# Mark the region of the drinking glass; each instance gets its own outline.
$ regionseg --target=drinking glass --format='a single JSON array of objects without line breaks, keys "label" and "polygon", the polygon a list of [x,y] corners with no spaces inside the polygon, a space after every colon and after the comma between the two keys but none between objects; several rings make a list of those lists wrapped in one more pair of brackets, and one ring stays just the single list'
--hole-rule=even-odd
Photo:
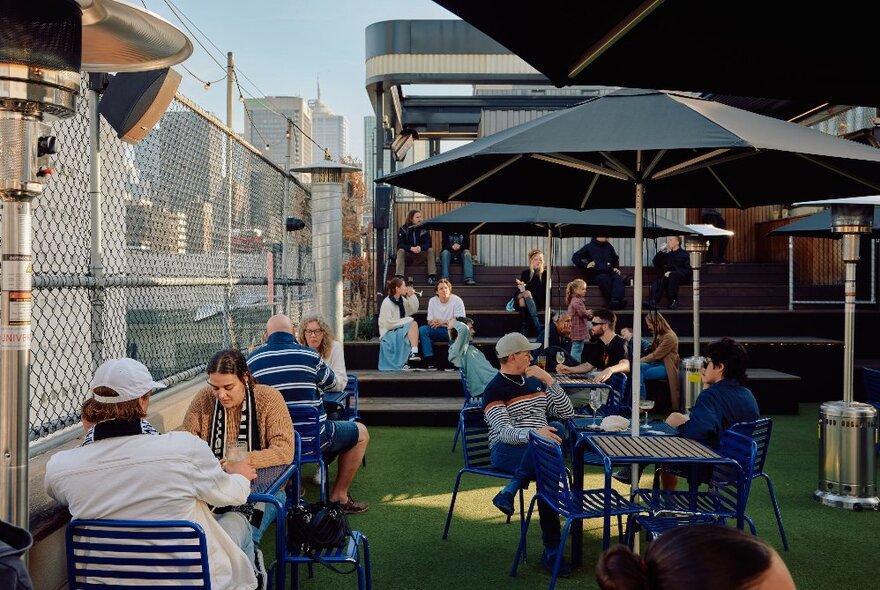
[{"label": "drinking glass", "polygon": [[225,457],[227,463],[236,464],[247,460],[248,456],[248,448],[246,442],[236,441],[238,442],[228,443],[226,448]]},{"label": "drinking glass", "polygon": [[593,424],[595,425],[597,421],[597,412],[607,400],[607,391],[603,389],[594,389],[596,388],[590,390],[589,405],[593,411]]},{"label": "drinking glass", "polygon": [[644,410],[645,416],[645,427],[648,427],[649,412],[655,405],[655,401],[647,399],[640,399],[639,403],[639,407],[640,411]]},{"label": "drinking glass", "polygon": [[556,359],[557,365],[564,365],[566,358],[566,354],[562,351],[557,351],[556,355]]},{"label": "drinking glass", "polygon": [[545,370],[546,366],[546,356],[542,354],[537,357],[537,359],[536,364],[543,370]]}]

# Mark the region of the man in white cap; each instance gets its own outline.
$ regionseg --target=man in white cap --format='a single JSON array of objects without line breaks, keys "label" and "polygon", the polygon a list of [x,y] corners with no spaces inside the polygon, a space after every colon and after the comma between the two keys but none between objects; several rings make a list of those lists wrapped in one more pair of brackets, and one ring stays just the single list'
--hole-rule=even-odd
[{"label": "man in white cap", "polygon": [[165,386],[153,380],[147,368],[135,359],[109,359],[96,370],[90,385],[93,396],[83,407],[91,425],[81,447],[56,453],[46,466],[45,487],[48,494],[60,503],[67,505],[73,518],[82,519],[165,520],[187,520],[200,524],[207,535],[209,568],[213,588],[228,590],[257,588],[258,584],[253,565],[242,550],[217,523],[208,505],[223,506],[244,504],[250,492],[250,481],[256,477],[255,469],[246,462],[225,465],[225,471],[204,441],[187,432],[173,432],[161,435],[145,419],[152,391]]},{"label": "man in white cap", "polygon": [[[574,409],[567,395],[551,375],[531,362],[531,351],[539,347],[540,343],[533,343],[520,333],[509,333],[502,337],[495,346],[501,367],[499,374],[486,386],[483,394],[484,416],[489,428],[490,459],[494,468],[513,474],[511,482],[494,497],[493,504],[507,516],[514,514],[514,497],[519,490],[526,488],[535,475],[528,444],[529,431],[533,431],[560,444],[565,431],[559,422],[548,423],[547,413],[562,418],[574,416]],[[552,572],[560,539],[560,525],[558,515],[541,500],[538,505],[544,550],[541,561],[546,570]],[[570,567],[562,561],[558,576],[566,577],[570,575]]]}]

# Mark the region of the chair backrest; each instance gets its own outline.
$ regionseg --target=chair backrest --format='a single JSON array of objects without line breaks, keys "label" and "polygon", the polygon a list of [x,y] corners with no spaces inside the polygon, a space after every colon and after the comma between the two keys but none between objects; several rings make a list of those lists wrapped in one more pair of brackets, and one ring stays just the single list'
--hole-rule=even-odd
[{"label": "chair backrest", "polygon": [[627,391],[628,377],[626,373],[614,373],[607,382],[611,389],[607,403],[607,407],[610,413],[617,414],[623,412],[629,408],[627,401]]},{"label": "chair backrest", "polygon": [[869,403],[880,409],[880,370],[864,367],[863,370],[863,380],[867,401]]},{"label": "chair backrest", "polygon": [[754,441],[757,446],[757,454],[752,477],[759,477],[764,471],[764,467],[769,448],[772,430],[772,420],[769,418],[763,418],[753,421],[736,423],[731,426],[729,430],[740,433]]},{"label": "chair backrest", "polygon": [[[171,585],[182,587],[211,589],[207,545],[204,531],[200,525],[186,521],[71,520],[66,530],[68,582],[70,590],[88,589],[109,586],[153,587]],[[176,584],[163,584],[159,582],[176,582]]]},{"label": "chair backrest", "polygon": [[465,467],[473,469],[492,469],[488,437],[488,425],[486,424],[482,408],[476,407],[462,409],[460,413],[460,421],[462,429],[462,447]]},{"label": "chair backrest", "polygon": [[529,431],[529,442],[532,460],[534,466],[537,492],[541,494],[545,501],[562,514],[566,516],[576,510],[573,504],[567,475],[560,445],[549,439],[539,435],[534,431]]},{"label": "chair backrest", "polygon": [[724,457],[732,459],[738,464],[739,468],[729,463],[717,464],[713,469],[710,485],[720,509],[729,510],[739,515],[744,514],[750,490],[757,453],[757,444],[748,437],[739,433],[728,430],[721,433],[720,441],[720,454]]},{"label": "chair backrest", "polygon": [[357,376],[352,374],[347,374],[347,383],[344,391],[347,395],[346,402],[346,418],[350,420],[358,417],[359,405],[359,381]]},{"label": "chair backrest", "polygon": [[463,368],[460,368],[459,370],[462,389],[466,405],[478,405],[477,402],[481,401],[481,396],[473,396],[468,388],[466,376]]},{"label": "chair backrest", "polygon": [[287,407],[294,427],[294,431],[299,433],[301,440],[301,452],[299,456],[299,464],[320,462],[321,458],[320,415],[319,408],[312,405],[302,403],[288,402]]}]

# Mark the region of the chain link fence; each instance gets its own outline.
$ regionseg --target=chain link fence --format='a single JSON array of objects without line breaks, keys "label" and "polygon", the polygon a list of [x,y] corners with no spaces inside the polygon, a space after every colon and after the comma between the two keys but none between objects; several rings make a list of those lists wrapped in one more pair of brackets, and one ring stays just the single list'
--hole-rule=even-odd
[{"label": "chain link fence", "polygon": [[[260,155],[212,116],[178,94],[154,130],[136,146],[123,143],[103,120],[100,125],[102,199],[90,194],[89,95],[84,82],[76,116],[51,124],[51,133],[58,137],[58,152],[52,163],[55,171],[34,206],[34,312],[31,378],[31,439],[38,439],[78,421],[93,370],[105,359],[128,355],[145,363],[155,378],[169,385],[199,374],[213,353],[228,347],[248,348],[262,342],[267,318],[274,312],[285,312],[296,322],[313,300],[312,240],[309,190]],[[306,222],[303,230],[288,232],[284,221],[293,216]]]}]

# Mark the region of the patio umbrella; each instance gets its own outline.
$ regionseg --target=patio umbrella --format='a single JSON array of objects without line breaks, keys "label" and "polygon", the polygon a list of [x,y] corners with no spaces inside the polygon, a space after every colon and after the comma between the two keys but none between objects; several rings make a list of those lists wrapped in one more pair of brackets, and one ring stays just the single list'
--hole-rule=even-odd
[{"label": "patio umbrella", "polygon": [[[454,199],[481,202],[557,204],[580,209],[636,205],[634,315],[640,318],[642,305],[642,229],[644,206],[687,207],[691,206],[746,207],[824,197],[831,193],[855,196],[880,193],[880,151],[800,126],[719,104],[674,93],[631,89],[605,95],[498,133],[411,166],[378,180],[426,194],[444,201]],[[633,391],[639,390],[639,371],[632,370]],[[641,322],[634,322],[634,338],[637,343],[641,336]],[[639,367],[640,350],[634,349],[633,367]],[[633,396],[633,416],[638,416],[637,397]],[[637,425],[633,422],[633,435],[638,435]]]},{"label": "patio umbrella", "polygon": [[[801,218],[787,225],[780,227],[768,232],[768,235],[773,236],[812,237],[817,238],[841,238],[843,234],[831,232],[831,211],[827,209],[817,213]],[[873,238],[880,238],[880,209],[875,209],[873,224],[873,228],[870,234]]]},{"label": "patio umbrella", "polygon": [[[603,209],[584,211],[551,207],[474,203],[431,218],[416,226],[429,229],[491,235],[510,235],[547,236],[547,266],[546,305],[544,323],[544,348],[548,348],[550,314],[551,272],[553,247],[552,238],[608,236],[606,237],[634,237],[636,213],[629,209]],[[691,233],[688,227],[657,215],[657,219],[646,222],[644,229],[645,236],[654,237]]]},{"label": "patio umbrella", "polygon": [[[604,0],[589,2],[550,0],[537,9],[468,0],[434,0],[518,55],[558,86],[589,85],[663,88],[745,96],[812,100],[814,105],[829,102],[846,105],[872,105],[880,102],[880,86],[863,72],[875,50],[873,36],[854,34],[851,26],[818,26],[816,11],[794,9],[790,3],[750,0],[711,2],[700,0]],[[864,4],[850,0],[834,4],[836,15],[860,14]]]}]

